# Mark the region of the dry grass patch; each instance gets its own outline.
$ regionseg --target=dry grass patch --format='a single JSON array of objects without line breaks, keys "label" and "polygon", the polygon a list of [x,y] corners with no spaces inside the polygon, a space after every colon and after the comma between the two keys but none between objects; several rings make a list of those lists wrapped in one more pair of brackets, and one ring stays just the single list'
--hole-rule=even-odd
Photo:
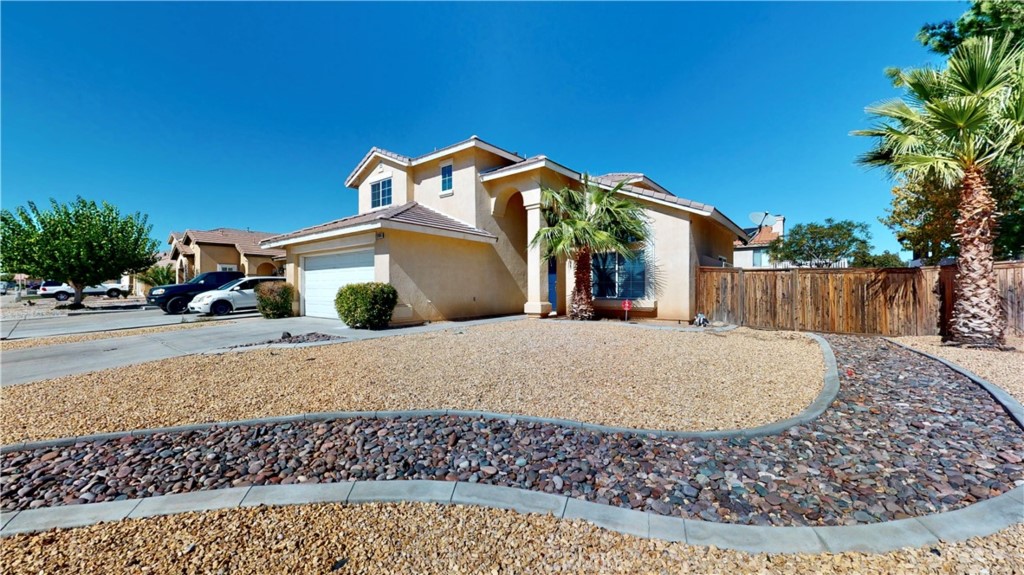
[{"label": "dry grass patch", "polygon": [[1024,404],[1024,337],[1007,337],[1007,344],[1017,349],[1009,352],[946,346],[941,345],[941,338],[937,336],[908,337],[892,338],[899,342],[955,363],[969,370],[1004,389]]},{"label": "dry grass patch", "polygon": [[74,529],[0,539],[0,566],[4,573],[285,573],[303,574],[346,573],[658,573],[882,574],[983,573],[993,575],[1020,573],[1024,568],[1024,524],[988,537],[874,555],[861,553],[781,555],[755,554],[642,539],[605,530],[581,521],[481,508],[415,503],[348,505],[335,504],[229,510],[124,521]]},{"label": "dry grass patch", "polygon": [[799,334],[740,330],[719,334],[640,329],[609,324],[526,320],[303,349],[265,350],[210,356],[188,356],[6,388],[0,409],[3,443],[112,431],[335,410],[472,409],[570,419],[617,426],[688,430],[747,428],[782,420],[804,410],[822,390],[824,367],[819,344]]},{"label": "dry grass patch", "polygon": [[115,330],[60,336],[7,340],[0,340],[0,351],[10,351],[38,347],[75,343],[86,341],[109,339],[174,331],[211,326],[221,326],[234,322],[228,321],[194,321],[188,323],[142,328]]}]

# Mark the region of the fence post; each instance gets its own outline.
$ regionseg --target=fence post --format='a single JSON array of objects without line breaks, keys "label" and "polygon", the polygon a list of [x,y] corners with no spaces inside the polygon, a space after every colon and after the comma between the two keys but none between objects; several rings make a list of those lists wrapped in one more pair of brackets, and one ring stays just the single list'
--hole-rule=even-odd
[{"label": "fence post", "polygon": [[742,268],[739,268],[737,280],[738,290],[738,294],[737,299],[738,303],[737,308],[737,325],[742,326],[744,325],[745,313],[745,292],[744,273]]},{"label": "fence post", "polygon": [[797,311],[797,304],[800,299],[798,296],[799,280],[798,276],[799,272],[799,268],[795,268],[790,271],[791,279],[791,318],[792,328],[795,332],[800,330],[797,322],[799,315]]}]

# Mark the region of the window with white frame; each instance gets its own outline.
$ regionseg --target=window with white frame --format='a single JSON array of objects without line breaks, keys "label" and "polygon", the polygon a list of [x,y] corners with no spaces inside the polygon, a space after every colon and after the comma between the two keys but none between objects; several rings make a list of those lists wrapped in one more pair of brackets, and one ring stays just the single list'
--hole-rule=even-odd
[{"label": "window with white frame", "polygon": [[391,205],[392,201],[392,180],[389,178],[371,184],[371,208],[374,208]]},{"label": "window with white frame", "polygon": [[599,298],[642,299],[646,294],[646,264],[643,252],[637,252],[634,258],[628,259],[616,253],[596,254],[592,256],[592,282],[593,296]]},{"label": "window with white frame", "polygon": [[453,193],[453,164],[449,161],[441,166],[441,194],[445,195]]},{"label": "window with white frame", "polygon": [[229,264],[218,264],[217,271],[238,271],[238,266]]}]

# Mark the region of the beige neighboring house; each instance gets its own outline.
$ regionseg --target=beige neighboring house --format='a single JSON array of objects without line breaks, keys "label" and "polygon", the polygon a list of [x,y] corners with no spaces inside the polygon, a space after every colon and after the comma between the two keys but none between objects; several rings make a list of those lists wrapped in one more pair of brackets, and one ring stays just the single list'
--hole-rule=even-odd
[{"label": "beige neighboring house", "polygon": [[[565,314],[573,279],[570,263],[545,261],[540,246],[529,247],[530,240],[544,224],[540,207],[541,187],[581,186],[582,174],[543,156],[523,157],[474,137],[415,158],[374,147],[359,161],[344,184],[358,191],[358,214],[266,239],[261,246],[286,251],[286,276],[297,288],[296,314],[335,318],[334,299],[339,287],[352,282],[376,281],[390,283],[398,290],[399,302],[393,316],[393,324],[522,313],[538,316]],[[732,261],[734,240],[747,238],[742,229],[711,205],[680,198],[640,173],[612,173],[591,179],[609,189],[624,179],[627,184],[620,193],[640,201],[651,221],[653,234],[645,259],[634,262],[603,256],[595,259],[596,307],[617,314],[623,299],[634,300],[634,313],[674,320],[693,319],[697,265]]]},{"label": "beige neighboring house", "polygon": [[733,266],[743,268],[771,268],[778,267],[778,262],[772,261],[768,254],[768,246],[774,240],[784,236],[785,230],[785,217],[776,214],[774,224],[748,228],[744,230],[748,237],[745,241],[737,240],[734,244],[734,255]]},{"label": "beige neighboring house", "polygon": [[169,258],[176,272],[176,280],[180,283],[188,280],[201,273],[213,271],[240,271],[247,275],[275,275],[283,262],[285,254],[283,249],[265,249],[260,247],[260,241],[277,234],[270,232],[258,232],[228,228],[219,228],[211,230],[187,230],[183,232],[171,232],[167,242],[171,246]]},{"label": "beige neighboring house", "polygon": [[[135,274],[122,276],[121,281],[122,285],[129,285],[131,294],[135,296],[145,296],[152,287],[144,282],[138,281]],[[153,267],[160,267],[173,266],[174,264],[170,257],[171,251],[165,251],[157,253],[157,260]]]}]

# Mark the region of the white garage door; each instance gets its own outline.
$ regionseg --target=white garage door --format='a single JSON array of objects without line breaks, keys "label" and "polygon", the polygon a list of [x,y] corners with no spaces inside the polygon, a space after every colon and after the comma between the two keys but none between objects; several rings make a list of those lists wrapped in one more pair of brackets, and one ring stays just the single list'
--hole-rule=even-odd
[{"label": "white garage door", "polygon": [[373,250],[358,251],[318,256],[309,256],[304,259],[302,282],[304,305],[304,314],[307,316],[337,319],[338,315],[334,305],[335,298],[340,287],[352,283],[374,281],[374,257]]}]

